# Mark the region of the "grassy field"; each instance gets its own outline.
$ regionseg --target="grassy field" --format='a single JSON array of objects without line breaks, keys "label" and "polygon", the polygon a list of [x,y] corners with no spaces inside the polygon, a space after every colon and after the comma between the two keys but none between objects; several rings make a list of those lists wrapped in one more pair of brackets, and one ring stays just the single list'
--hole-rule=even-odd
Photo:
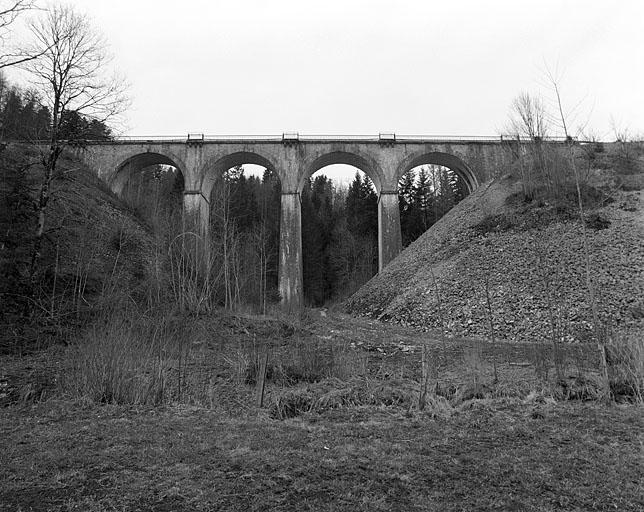
[{"label": "grassy field", "polygon": [[[625,403],[605,405],[596,401],[596,358],[591,346],[566,346],[558,356],[559,380],[549,348],[524,344],[486,343],[480,340],[445,340],[404,328],[332,314],[299,324],[257,317],[220,317],[202,322],[202,328],[192,330],[182,364],[174,355],[166,367],[165,397],[157,406],[91,399],[70,385],[72,346],[19,358],[3,357],[0,368],[5,406],[0,417],[0,510],[128,510],[348,510],[518,510],[644,510],[644,418],[642,406]],[[269,351],[267,390],[263,408],[255,407],[254,360]],[[418,409],[422,345],[431,380],[426,408]],[[172,372],[183,374],[183,380],[171,380]]]}]

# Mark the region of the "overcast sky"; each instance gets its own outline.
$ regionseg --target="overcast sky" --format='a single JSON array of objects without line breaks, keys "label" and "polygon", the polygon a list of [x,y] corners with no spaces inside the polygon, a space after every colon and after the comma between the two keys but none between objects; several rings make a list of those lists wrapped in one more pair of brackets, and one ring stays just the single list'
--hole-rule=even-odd
[{"label": "overcast sky", "polygon": [[607,140],[611,139],[610,117],[635,133],[644,133],[644,0],[586,1],[330,0],[256,0],[77,0],[70,2],[89,15],[108,40],[115,57],[114,64],[130,80],[132,101],[126,134],[169,135],[202,132],[208,134],[279,134],[287,130],[308,134],[376,134],[383,131],[403,134],[496,135],[504,129],[511,100],[521,91],[548,93],[543,79],[545,64],[562,72],[561,88],[568,109],[581,102],[577,115],[578,123],[589,121],[594,133]]}]

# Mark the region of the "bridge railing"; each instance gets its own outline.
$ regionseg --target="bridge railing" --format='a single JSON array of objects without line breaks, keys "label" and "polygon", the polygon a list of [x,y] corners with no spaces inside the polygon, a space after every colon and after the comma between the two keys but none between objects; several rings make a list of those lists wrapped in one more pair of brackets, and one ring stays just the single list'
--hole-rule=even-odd
[{"label": "bridge railing", "polygon": [[[207,142],[232,141],[263,141],[272,142],[285,140],[287,134],[271,135],[264,134],[254,135],[211,135],[203,134],[203,138],[191,139],[186,135],[171,135],[161,136],[157,135],[147,136],[117,136],[113,140],[119,142],[143,142],[147,141],[158,142],[184,142],[192,140]],[[518,140],[522,142],[531,142],[535,139],[525,136],[520,136],[507,134],[490,136],[486,135],[431,135],[409,134],[387,134],[392,136],[389,140],[397,142],[411,141],[416,142],[429,141],[448,142],[446,141],[469,142],[514,142]],[[311,142],[320,141],[341,141],[374,142],[383,140],[382,134],[288,134],[288,140],[294,140]],[[568,138],[560,136],[549,136],[541,138],[544,142],[565,142]]]},{"label": "bridge railing", "polygon": [[[87,139],[76,141],[69,141],[70,144],[81,145],[85,144],[144,143],[182,143],[195,144],[225,142],[254,143],[289,142],[369,142],[402,143],[410,142],[419,143],[466,143],[470,142],[493,143],[531,143],[536,140],[527,136],[507,135],[488,136],[470,135],[432,135],[398,134],[393,133],[372,135],[342,134],[329,135],[325,134],[294,134],[266,135],[210,135],[200,134],[196,138],[195,134],[177,135],[146,135],[118,136],[108,140],[95,140]],[[562,143],[567,141],[567,137],[552,136],[539,139],[544,142],[553,143]],[[573,138],[575,142],[583,144],[589,142]],[[45,144],[49,142],[44,140],[34,142]]]}]

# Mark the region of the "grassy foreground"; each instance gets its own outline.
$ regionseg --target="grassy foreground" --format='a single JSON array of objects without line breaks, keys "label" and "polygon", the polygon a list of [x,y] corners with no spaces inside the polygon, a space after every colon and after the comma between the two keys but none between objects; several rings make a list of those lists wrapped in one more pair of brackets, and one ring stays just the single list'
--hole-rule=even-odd
[{"label": "grassy foreground", "polygon": [[[211,329],[173,330],[165,334],[181,333],[182,351],[154,350],[157,366],[144,367],[136,382],[153,382],[160,405],[116,403],[116,395],[84,394],[72,374],[81,371],[86,386],[96,375],[73,362],[74,346],[25,357],[0,359],[0,382],[9,398],[0,413],[0,510],[166,511],[343,510],[445,511],[494,510],[538,511],[644,510],[644,417],[642,405],[620,404],[603,405],[595,398],[593,347],[562,347],[556,365],[565,378],[564,384],[554,382],[556,372],[545,346],[431,338],[428,334],[366,320],[331,315],[297,327],[244,318],[225,318],[204,323]],[[254,360],[268,347],[271,354],[264,407],[255,407]],[[418,404],[422,344],[432,384],[423,411]],[[104,334],[80,362],[97,361],[115,337]],[[126,387],[134,374],[114,372]],[[150,396],[121,392],[122,401]],[[151,368],[164,378],[145,381]],[[493,366],[497,369],[497,382],[492,382]]]},{"label": "grassy foreground", "polygon": [[433,418],[427,414],[403,414],[380,408],[357,408],[281,422],[264,417],[224,418],[204,408],[135,409],[115,406],[87,407],[61,402],[50,402],[26,408],[4,410],[0,434],[5,445],[2,456],[0,502],[2,510],[362,510],[643,510],[644,504],[642,441],[644,422],[640,408],[630,406],[601,407],[593,404],[475,403],[449,418]]}]

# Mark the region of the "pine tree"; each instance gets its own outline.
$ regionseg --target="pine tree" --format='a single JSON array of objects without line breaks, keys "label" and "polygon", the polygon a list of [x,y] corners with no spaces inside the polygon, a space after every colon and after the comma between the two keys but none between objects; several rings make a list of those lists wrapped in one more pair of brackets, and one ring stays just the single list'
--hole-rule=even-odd
[{"label": "pine tree", "polygon": [[302,224],[303,268],[304,292],[305,300],[313,305],[318,305],[324,302],[323,268],[324,250],[324,243],[321,232],[316,208],[314,204],[312,181],[310,178],[301,192]]},{"label": "pine tree", "polygon": [[372,182],[367,176],[363,179],[360,172],[356,172],[354,179],[350,186],[347,194],[345,206],[347,218],[347,226],[350,232],[356,235],[377,237],[377,205],[378,199]]},{"label": "pine tree", "polygon": [[431,226],[433,217],[430,207],[432,203],[431,198],[433,194],[433,187],[430,178],[430,170],[423,166],[418,170],[418,177],[414,189],[413,203],[414,207],[417,211],[418,219],[420,224],[418,227],[418,237]]},{"label": "pine tree", "polygon": [[406,172],[399,181],[399,201],[402,243],[404,247],[410,244],[416,237],[417,226],[419,218],[419,212],[414,203],[415,191],[415,173],[413,169]]}]

